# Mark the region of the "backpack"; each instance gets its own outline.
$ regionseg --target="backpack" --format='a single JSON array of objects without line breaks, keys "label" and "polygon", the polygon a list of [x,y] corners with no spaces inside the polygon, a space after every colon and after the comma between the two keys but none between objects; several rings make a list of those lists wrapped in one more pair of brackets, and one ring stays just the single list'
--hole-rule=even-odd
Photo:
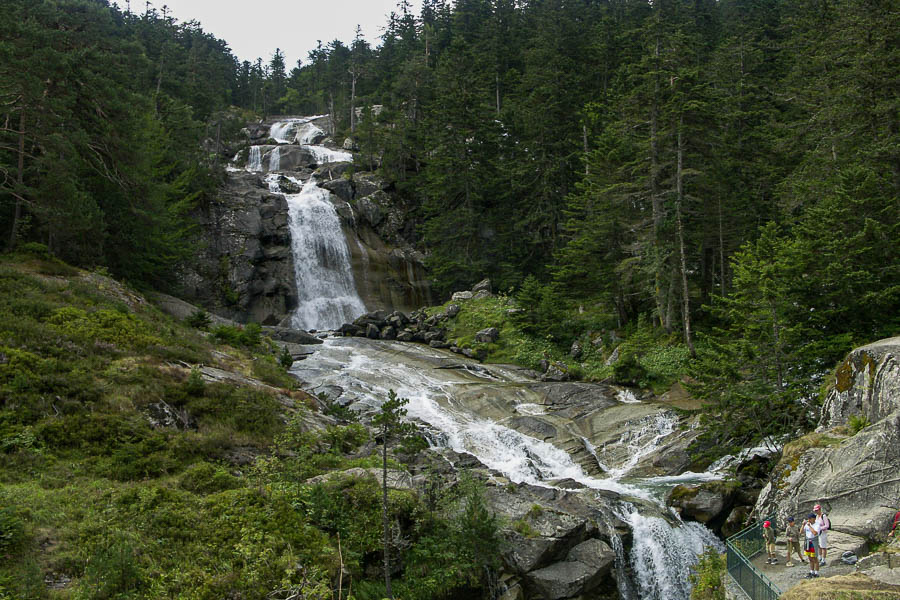
[{"label": "backpack", "polygon": [[831,529],[831,525],[830,520],[824,512],[822,515],[823,521],[824,527],[825,525],[825,530],[827,531]]}]

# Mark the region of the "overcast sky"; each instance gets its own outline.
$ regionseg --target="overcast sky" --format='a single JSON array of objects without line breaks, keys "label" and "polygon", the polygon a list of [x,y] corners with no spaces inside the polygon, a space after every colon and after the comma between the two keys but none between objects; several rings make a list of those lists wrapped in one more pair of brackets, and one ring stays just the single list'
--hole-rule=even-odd
[{"label": "overcast sky", "polygon": [[[323,45],[337,38],[348,45],[353,40],[357,24],[361,25],[363,34],[373,47],[378,45],[390,12],[396,10],[397,0],[157,0],[150,5],[161,12],[163,5],[168,6],[170,14],[180,21],[198,20],[205,31],[225,40],[239,59],[253,61],[259,56],[267,63],[277,47],[285,53],[288,71],[295,66],[299,58],[306,62],[308,52],[316,47],[317,40],[322,40]],[[145,0],[131,0],[131,10],[137,13],[145,10]],[[411,0],[413,13],[418,16],[422,0]],[[116,0],[121,7],[125,8],[125,0]]]}]

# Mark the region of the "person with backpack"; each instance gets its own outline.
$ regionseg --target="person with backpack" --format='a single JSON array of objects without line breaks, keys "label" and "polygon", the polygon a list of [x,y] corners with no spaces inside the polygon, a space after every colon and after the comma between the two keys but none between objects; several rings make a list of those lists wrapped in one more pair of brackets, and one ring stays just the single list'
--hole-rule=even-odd
[{"label": "person with backpack", "polygon": [[815,526],[819,533],[818,540],[820,559],[819,564],[825,567],[829,544],[827,534],[831,524],[829,519],[822,509],[821,504],[815,504],[813,511],[816,515]]}]

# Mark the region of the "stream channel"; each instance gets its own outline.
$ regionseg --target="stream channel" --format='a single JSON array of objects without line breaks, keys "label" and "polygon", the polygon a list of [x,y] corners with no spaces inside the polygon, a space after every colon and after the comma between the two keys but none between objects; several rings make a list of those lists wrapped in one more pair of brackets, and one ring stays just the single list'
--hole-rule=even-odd
[{"label": "stream channel", "polygon": [[[642,477],[642,461],[681,433],[676,415],[659,404],[639,401],[630,391],[601,385],[539,382],[532,373],[516,367],[482,364],[447,351],[420,344],[329,336],[322,345],[310,347],[312,353],[290,370],[313,393],[324,392],[332,399],[364,415],[376,412],[391,390],[409,401],[407,417],[420,426],[433,449],[474,456],[499,485],[515,484],[584,495],[585,504],[596,505],[601,520],[623,524],[631,530],[629,551],[613,525],[606,526],[612,548],[616,551],[615,576],[619,596],[626,600],[689,600],[691,568],[706,547],[725,548],[712,532],[699,523],[684,523],[664,505],[665,493],[678,483],[719,478],[717,473],[688,473],[667,477]],[[315,122],[323,117],[296,117],[271,124],[270,137],[278,146],[251,146],[246,170],[263,173],[272,193],[283,193],[288,203],[299,303],[292,322],[297,329],[334,329],[362,314],[367,309],[357,295],[332,194],[316,185],[315,178],[281,170],[283,152],[308,152],[319,163],[353,160],[351,154],[312,143],[325,136]],[[282,192],[279,182],[290,181],[297,193]]]}]

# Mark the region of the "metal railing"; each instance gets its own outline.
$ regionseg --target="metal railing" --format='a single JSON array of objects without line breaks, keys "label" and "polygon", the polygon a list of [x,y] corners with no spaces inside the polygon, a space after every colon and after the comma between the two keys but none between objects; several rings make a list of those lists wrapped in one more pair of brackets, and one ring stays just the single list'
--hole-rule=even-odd
[{"label": "metal railing", "polygon": [[[730,537],[726,541],[726,559],[728,573],[739,587],[753,600],[777,600],[781,594],[781,590],[750,562],[754,556],[765,551],[765,544],[762,533],[762,520],[758,522]],[[775,523],[774,516],[767,519]]]}]

